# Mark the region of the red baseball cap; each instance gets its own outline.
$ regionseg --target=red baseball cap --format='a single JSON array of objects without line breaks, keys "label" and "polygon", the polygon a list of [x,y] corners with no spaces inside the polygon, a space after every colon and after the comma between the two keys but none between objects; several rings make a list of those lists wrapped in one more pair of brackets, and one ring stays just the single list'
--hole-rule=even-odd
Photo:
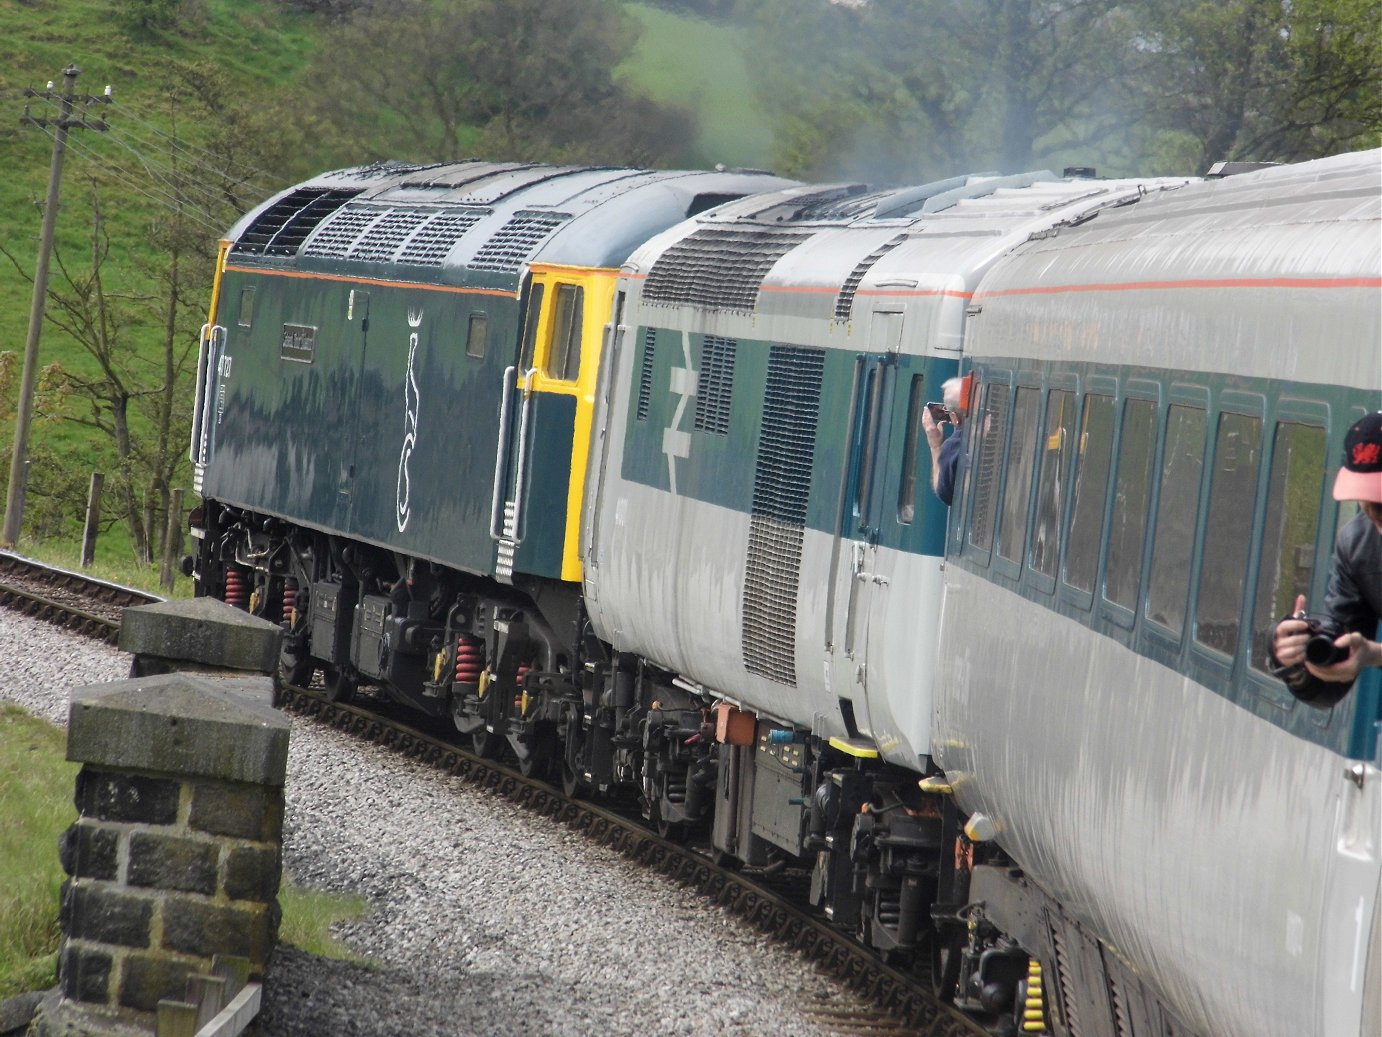
[{"label": "red baseball cap", "polygon": [[1361,419],[1350,428],[1345,438],[1343,466],[1337,474],[1333,490],[1335,500],[1354,500],[1382,503],[1382,412],[1376,412]]}]

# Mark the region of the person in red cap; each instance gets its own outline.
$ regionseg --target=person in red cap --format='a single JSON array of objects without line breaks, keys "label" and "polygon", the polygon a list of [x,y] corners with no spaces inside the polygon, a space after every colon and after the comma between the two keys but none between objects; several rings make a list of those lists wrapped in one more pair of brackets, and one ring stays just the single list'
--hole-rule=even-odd
[{"label": "person in red cap", "polygon": [[1343,696],[1364,667],[1382,666],[1382,644],[1374,640],[1382,614],[1382,412],[1370,414],[1353,425],[1345,437],[1343,465],[1336,477],[1332,494],[1337,501],[1358,501],[1361,511],[1338,531],[1324,609],[1324,628],[1333,639],[1337,660],[1326,663],[1311,660],[1329,654],[1327,644],[1316,643],[1307,655],[1312,636],[1320,633],[1306,620],[1304,595],[1296,598],[1295,613],[1277,623],[1272,646],[1272,669],[1303,702],[1329,707]]}]

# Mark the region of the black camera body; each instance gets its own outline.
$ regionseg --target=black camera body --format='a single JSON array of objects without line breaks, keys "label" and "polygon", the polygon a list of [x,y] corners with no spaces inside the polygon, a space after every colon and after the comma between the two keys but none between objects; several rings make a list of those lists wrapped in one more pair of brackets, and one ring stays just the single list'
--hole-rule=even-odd
[{"label": "black camera body", "polygon": [[1349,653],[1347,649],[1340,648],[1333,643],[1340,633],[1335,628],[1315,618],[1306,618],[1306,623],[1309,635],[1305,648],[1305,657],[1308,662],[1316,666],[1330,666],[1343,661],[1348,658]]}]

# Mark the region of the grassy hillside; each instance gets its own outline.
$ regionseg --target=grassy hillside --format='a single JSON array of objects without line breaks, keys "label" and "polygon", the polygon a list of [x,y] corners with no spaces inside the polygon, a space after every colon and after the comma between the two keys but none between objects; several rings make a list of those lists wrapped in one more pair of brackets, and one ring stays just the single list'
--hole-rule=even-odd
[{"label": "grassy hillside", "polygon": [[656,100],[689,108],[697,113],[701,129],[690,164],[707,167],[719,163],[729,166],[766,168],[771,154],[772,132],[753,97],[740,35],[734,27],[676,15],[664,9],[642,4],[628,4],[644,28],[637,50],[621,71]]},{"label": "grassy hillside", "polygon": [[[101,189],[111,253],[102,273],[111,296],[157,295],[147,270],[160,258],[148,241],[153,220],[167,213],[143,164],[166,165],[169,157],[158,135],[172,128],[193,145],[216,127],[184,114],[192,109],[172,102],[170,70],[175,62],[212,70],[243,86],[246,96],[288,101],[302,88],[307,68],[324,30],[323,23],[269,0],[182,0],[183,16],[176,27],[152,31],[132,27],[130,11],[141,5],[109,0],[0,0],[0,162],[8,175],[0,179],[0,244],[19,265],[0,255],[0,494],[7,480],[18,382],[32,292],[31,284],[52,147],[51,132],[20,123],[25,87],[62,86],[62,69],[71,62],[81,67],[77,91],[98,96],[109,83],[116,103],[91,110],[111,126],[107,133],[79,130],[70,134],[58,221],[58,243],[64,263],[77,270],[90,263],[93,175],[117,166],[126,170],[125,186],[107,184]],[[687,158],[690,164],[763,165],[769,152],[769,135],[756,108],[742,100],[749,95],[744,57],[731,29],[641,4],[628,5],[644,29],[638,49],[620,73],[657,99],[697,110],[703,130]],[[82,508],[79,497],[93,469],[111,470],[110,444],[73,419],[91,413],[86,402],[48,396],[31,434],[29,453],[48,484],[60,476],[69,489],[61,502],[46,504],[48,523],[65,522],[64,541],[76,543]],[[92,375],[97,368],[76,343],[48,323],[43,332],[39,365],[59,364],[66,370]],[[306,137],[285,142],[292,158],[306,173],[359,161],[357,154],[327,152],[319,141]],[[146,326],[119,329],[132,346],[152,361],[158,338],[158,324],[150,318]],[[118,526],[98,544],[98,557],[129,556],[127,538]],[[29,535],[29,522],[45,504],[31,494],[21,548],[41,553]],[[204,228],[204,255],[210,256],[222,225]],[[54,115],[41,100],[27,100],[35,115]],[[55,267],[49,289],[62,287],[61,273]]]}]

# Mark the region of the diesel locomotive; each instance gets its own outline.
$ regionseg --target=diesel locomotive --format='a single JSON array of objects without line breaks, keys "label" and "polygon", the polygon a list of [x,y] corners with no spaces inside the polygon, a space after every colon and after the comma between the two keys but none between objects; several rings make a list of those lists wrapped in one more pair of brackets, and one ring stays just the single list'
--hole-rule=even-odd
[{"label": "diesel locomotive", "polygon": [[[453,725],[478,753],[502,754],[582,795],[630,793],[669,838],[699,827],[724,861],[810,869],[813,903],[881,954],[931,971],[941,993],[1011,1032],[1142,1037],[1376,1034],[1382,1024],[1382,682],[1373,670],[1327,710],[1296,701],[1267,671],[1265,643],[1298,594],[1322,598],[1334,529],[1347,515],[1327,493],[1345,429],[1382,403],[1382,152],[1214,178],[1099,180],[1082,171],[971,175],[911,188],[800,184],[757,172],[674,172],[469,162],[427,167],[388,164],[329,173],[269,199],[227,234],[202,349],[191,453],[202,502],[192,515],[198,589],[284,624],[283,676],[301,682],[318,670],[337,699],[364,685]],[[954,377],[963,380],[962,471],[951,507],[934,496],[922,413]]]}]

